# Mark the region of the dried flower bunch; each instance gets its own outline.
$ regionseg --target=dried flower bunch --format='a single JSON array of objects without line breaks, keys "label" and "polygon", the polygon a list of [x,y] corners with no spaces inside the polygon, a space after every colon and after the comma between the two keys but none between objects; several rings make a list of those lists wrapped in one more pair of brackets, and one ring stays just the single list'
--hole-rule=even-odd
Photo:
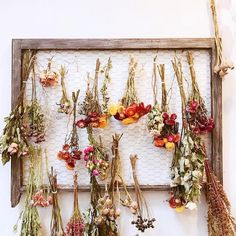
[{"label": "dried flower bunch", "polygon": [[76,161],[81,159],[82,152],[79,147],[79,139],[76,126],[77,104],[78,103],[79,89],[77,92],[73,92],[72,94],[73,106],[73,122],[72,129],[70,133],[66,138],[66,139],[61,151],[58,152],[58,158],[59,160],[63,160],[67,163],[66,164],[67,169],[72,170],[75,168]]},{"label": "dried flower bunch", "polygon": [[[20,236],[30,236],[28,235],[40,236],[41,234],[41,228],[39,214],[37,208],[32,200],[33,196],[34,196],[37,190],[37,184],[36,186],[37,179],[37,175],[40,174],[36,171],[38,164],[38,155],[40,155],[41,149],[31,147],[29,151],[30,157],[30,166],[29,171],[28,182],[26,188],[26,196],[25,205],[23,211],[20,216],[20,219],[22,216],[22,222],[21,227]],[[13,228],[17,229],[17,225]]]},{"label": "dried flower bunch", "polygon": [[60,73],[61,80],[62,96],[60,100],[58,111],[59,113],[63,113],[68,114],[70,113],[72,109],[71,104],[71,102],[68,97],[66,88],[65,83],[65,77],[68,72],[65,67],[66,66],[61,66],[59,73]]},{"label": "dried flower bunch", "polygon": [[78,188],[77,173],[75,173],[74,176],[74,204],[73,213],[66,227],[66,236],[83,236],[84,234],[85,225],[79,209],[78,196]]},{"label": "dried flower bunch", "polygon": [[[165,64],[156,65],[156,58],[155,56],[153,66],[153,72],[152,83],[154,98],[154,104],[151,109],[147,116],[147,126],[148,130],[153,137],[154,141],[154,145],[157,147],[165,147],[166,149],[171,151],[175,148],[175,144],[179,142],[180,136],[178,132],[178,122],[176,122],[177,116],[175,113],[170,114],[169,110],[167,98],[167,93],[165,81]],[[161,79],[162,93],[162,99],[161,106],[158,105],[157,100],[157,68]]]},{"label": "dried flower bunch", "polygon": [[215,36],[216,50],[216,63],[214,68],[214,72],[220,76],[220,78],[222,78],[229,73],[230,70],[234,69],[234,66],[232,62],[224,58],[223,48],[222,45],[222,41],[220,37],[220,33],[218,23],[216,7],[215,0],[211,0],[211,9],[214,27]]},{"label": "dried flower bunch", "polygon": [[54,173],[53,168],[51,168],[51,172],[48,177],[49,179],[50,186],[50,190],[52,195],[52,211],[50,227],[50,235],[53,236],[64,236],[66,235],[64,229],[61,215],[61,211],[59,206],[58,195],[57,176],[55,172]]},{"label": "dried flower bunch", "polygon": [[51,67],[52,63],[52,58],[48,60],[48,62],[47,69],[43,70],[40,74],[39,76],[40,82],[41,83],[43,87],[52,87],[58,84],[58,73],[56,71],[52,71]]},{"label": "dried flower bunch", "polygon": [[136,169],[137,155],[130,155],[130,160],[133,173],[133,177],[135,189],[135,193],[137,201],[137,219],[134,221],[132,221],[132,225],[133,223],[139,231],[143,232],[148,229],[150,228],[154,228],[154,222],[156,221],[155,218],[151,218],[150,216],[148,207],[145,199],[142,192],[137,176]]},{"label": "dried flower bunch", "polygon": [[206,195],[207,193],[208,211],[208,232],[210,236],[232,236],[236,234],[236,223],[234,218],[232,217],[231,212],[231,207],[228,199],[225,192],[224,193],[223,187],[218,179],[214,174],[209,165],[208,159],[205,159],[205,169],[207,180],[207,190]]},{"label": "dried flower bunch", "polygon": [[35,58],[32,67],[32,89],[31,102],[26,106],[26,110],[24,120],[24,126],[27,137],[29,137],[31,141],[35,143],[39,143],[45,141],[45,134],[46,130],[45,117],[42,111],[41,105],[39,103],[37,99],[36,86],[35,62],[35,61]]},{"label": "dried flower bunch", "polygon": [[84,128],[88,127],[97,128],[103,128],[107,127],[108,123],[108,120],[109,116],[107,112],[108,108],[107,109],[109,99],[107,89],[108,84],[110,81],[110,74],[109,74],[112,67],[112,63],[110,59],[109,57],[108,63],[102,71],[103,72],[104,72],[105,77],[101,91],[103,99],[103,101],[102,105],[100,104],[99,99],[98,78],[99,80],[100,66],[101,64],[99,59],[96,60],[95,76],[94,77],[92,91],[90,88],[90,84],[89,80],[91,80],[88,73],[88,80],[87,89],[81,112],[82,116],[83,114],[87,118],[78,120],[76,124],[79,128]]},{"label": "dried flower bunch", "polygon": [[192,90],[187,102],[186,112],[186,116],[191,129],[195,134],[201,134],[206,132],[210,132],[213,130],[214,126],[214,121],[213,119],[208,117],[207,113],[208,113],[203,99],[201,96],[198,84],[196,80],[196,76],[194,68],[192,52],[187,52],[187,57],[191,74],[192,86]]},{"label": "dried flower bunch", "polygon": [[204,145],[200,137],[196,136],[196,134],[192,131],[190,126],[187,122],[186,117],[186,97],[183,86],[183,80],[182,63],[175,58],[172,63],[178,83],[179,88],[182,102],[182,117],[183,121],[182,134],[181,140],[179,144],[176,148],[171,168],[171,177],[172,181],[171,185],[173,188],[172,196],[169,202],[171,207],[175,208],[179,212],[183,211],[185,207],[191,209],[196,208],[196,203],[199,199],[201,192],[203,176],[204,166],[204,161],[206,154]]},{"label": "dried flower bunch", "polygon": [[121,121],[124,125],[128,125],[137,122],[141,117],[145,115],[150,111],[152,105],[147,105],[146,107],[142,101],[140,104],[137,94],[135,85],[135,81],[136,75],[138,68],[138,64],[134,57],[130,59],[129,67],[129,71],[127,83],[125,93],[123,98],[122,98],[120,103],[116,104],[110,105],[109,110],[109,114],[113,116],[114,116],[114,118]]},{"label": "dried flower bunch", "polygon": [[26,136],[24,124],[25,108],[23,103],[26,85],[26,81],[27,81],[32,70],[34,63],[36,51],[28,50],[23,53],[22,80],[22,85],[20,93],[14,108],[10,114],[5,120],[5,126],[0,141],[0,148],[2,156],[2,163],[5,164],[12,158],[20,158],[25,156],[28,154],[29,144]]}]

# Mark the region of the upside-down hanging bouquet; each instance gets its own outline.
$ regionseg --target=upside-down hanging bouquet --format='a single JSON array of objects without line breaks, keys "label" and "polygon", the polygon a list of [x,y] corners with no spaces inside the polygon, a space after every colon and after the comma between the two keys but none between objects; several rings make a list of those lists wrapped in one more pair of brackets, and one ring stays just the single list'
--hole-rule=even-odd
[{"label": "upside-down hanging bouquet", "polygon": [[151,218],[149,211],[148,206],[142,192],[137,176],[136,169],[137,155],[132,155],[131,154],[130,159],[133,175],[134,185],[135,189],[135,193],[137,201],[137,210],[136,208],[137,214],[137,219],[134,221],[132,221],[132,225],[133,223],[139,231],[143,232],[148,229],[150,228],[154,228],[154,222],[156,221],[155,218]]},{"label": "upside-down hanging bouquet", "polygon": [[[179,142],[180,138],[178,131],[178,122],[176,122],[177,116],[175,113],[170,113],[169,110],[167,98],[168,96],[166,88],[165,79],[165,64],[156,65],[156,58],[155,56],[153,66],[153,72],[152,83],[154,98],[154,104],[151,109],[147,116],[147,126],[148,130],[153,137],[154,141],[154,145],[157,147],[164,147],[168,150],[172,150],[175,148],[175,144]],[[157,68],[161,79],[162,97],[161,107],[157,101]]]},{"label": "upside-down hanging bouquet", "polygon": [[[100,71],[100,63],[99,59],[96,60],[95,77],[94,75],[92,90],[90,87],[90,80],[92,79],[88,73],[88,81],[86,93],[84,101],[80,113],[86,117],[77,121],[76,124],[79,128],[84,128],[88,127],[95,128],[105,128],[108,124],[108,117],[109,119],[108,110],[108,103],[109,99],[108,94],[108,83],[109,83],[111,79],[109,74],[112,67],[112,63],[110,59],[110,57],[107,64],[102,71],[101,69]],[[105,76],[101,90],[100,89],[102,96],[102,104],[100,104],[98,84],[98,81],[100,72],[104,73],[104,77]]]},{"label": "upside-down hanging bouquet", "polygon": [[213,130],[214,126],[214,121],[213,119],[208,117],[207,111],[204,100],[201,96],[198,84],[196,80],[196,77],[194,67],[192,54],[188,51],[187,57],[189,65],[191,76],[192,86],[192,90],[187,102],[186,111],[186,116],[191,129],[196,134],[201,134],[206,132],[210,132]]},{"label": "upside-down hanging bouquet", "polygon": [[151,105],[149,105],[145,106],[143,102],[139,102],[138,98],[135,84],[135,80],[137,75],[137,71],[139,70],[137,60],[136,62],[135,58],[131,58],[130,60],[129,67],[128,76],[125,93],[123,97],[120,102],[121,103],[110,105],[109,110],[110,115],[113,115],[115,119],[120,120],[124,125],[128,125],[136,122],[143,116],[147,114],[150,110],[151,109]]},{"label": "upside-down hanging bouquet", "polygon": [[73,120],[72,129],[68,136],[66,138],[63,146],[61,151],[59,151],[57,156],[59,160],[63,160],[67,163],[66,164],[67,169],[72,170],[75,168],[76,162],[76,161],[81,159],[82,151],[80,150],[79,143],[79,139],[76,126],[77,106],[78,99],[79,93],[79,89],[76,93],[74,92],[72,93],[73,107]]},{"label": "upside-down hanging bouquet", "polygon": [[72,216],[67,224],[66,229],[66,236],[82,236],[84,235],[85,225],[84,221],[80,212],[78,198],[78,181],[77,179],[78,177],[76,172],[74,175],[74,203]]},{"label": "upside-down hanging bouquet", "polygon": [[176,208],[177,211],[182,211],[185,207],[191,209],[196,208],[196,203],[199,200],[201,192],[203,179],[204,165],[204,161],[206,154],[204,145],[200,137],[199,137],[192,131],[191,127],[186,118],[187,104],[185,92],[183,86],[183,76],[182,65],[181,61],[175,58],[172,62],[179,88],[182,102],[182,118],[183,122],[182,131],[182,135],[181,140],[175,151],[174,157],[172,162],[171,171],[171,177],[172,181],[171,185],[173,190],[171,198],[169,202],[171,207]]}]

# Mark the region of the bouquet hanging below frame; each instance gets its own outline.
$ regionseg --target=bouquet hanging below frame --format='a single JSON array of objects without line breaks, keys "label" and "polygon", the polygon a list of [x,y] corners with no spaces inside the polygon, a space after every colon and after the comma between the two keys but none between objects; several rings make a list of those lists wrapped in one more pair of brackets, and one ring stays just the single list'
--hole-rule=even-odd
[{"label": "bouquet hanging below frame", "polygon": [[136,62],[135,58],[131,58],[130,60],[129,67],[129,72],[128,77],[125,94],[121,100],[118,104],[114,104],[109,106],[109,114],[113,116],[114,116],[114,118],[120,121],[125,125],[130,125],[128,124],[136,123],[141,117],[145,115],[150,111],[151,107],[151,105],[149,105],[145,106],[143,102],[139,102],[139,100],[137,94],[135,83],[135,79],[137,75],[138,65],[137,60]]}]

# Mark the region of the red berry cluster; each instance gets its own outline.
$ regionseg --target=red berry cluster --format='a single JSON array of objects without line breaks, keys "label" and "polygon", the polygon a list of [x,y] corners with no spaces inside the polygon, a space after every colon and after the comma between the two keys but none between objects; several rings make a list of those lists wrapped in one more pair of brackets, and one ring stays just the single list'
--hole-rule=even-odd
[{"label": "red berry cluster", "polygon": [[47,207],[52,204],[52,197],[50,196],[48,196],[47,200],[43,195],[44,191],[42,189],[40,190],[34,195],[32,200],[33,202],[33,206]]},{"label": "red berry cluster", "polygon": [[214,121],[212,118],[207,117],[207,111],[204,104],[199,102],[195,100],[192,100],[188,102],[186,109],[187,117],[189,125],[190,123],[190,127],[194,132],[195,134],[199,134],[207,132],[211,132],[215,126]]},{"label": "red berry cluster", "polygon": [[86,118],[85,119],[81,119],[76,122],[76,126],[79,128],[84,128],[88,127],[97,128],[102,128],[106,127],[107,123],[107,115],[103,114],[105,115],[98,114],[97,112],[90,112]]},{"label": "red berry cluster", "polygon": [[69,222],[66,227],[66,236],[80,236],[84,235],[84,231],[85,227],[84,221],[79,217],[75,217],[73,218],[72,218]]},{"label": "red berry cluster", "polygon": [[72,170],[75,168],[76,160],[80,160],[81,158],[82,152],[80,150],[78,145],[76,144],[64,144],[62,149],[58,154],[58,158],[59,160],[63,160],[67,163],[66,164],[67,169]]}]

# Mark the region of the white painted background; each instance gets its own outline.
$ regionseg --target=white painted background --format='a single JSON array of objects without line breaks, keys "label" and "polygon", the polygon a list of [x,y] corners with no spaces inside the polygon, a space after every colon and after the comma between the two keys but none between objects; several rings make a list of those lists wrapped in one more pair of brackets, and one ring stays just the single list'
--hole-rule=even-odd
[{"label": "white painted background", "polygon": [[[11,60],[11,38],[142,38],[175,37],[209,37],[213,36],[211,18],[209,7],[209,0],[121,0],[117,1],[101,0],[88,0],[84,1],[80,0],[43,0],[39,1],[27,0],[0,0],[0,118],[0,128],[3,128],[3,118],[10,112]],[[145,235],[152,236],[167,236],[171,235],[180,236],[207,236],[205,197],[204,196],[197,212],[186,212],[179,215],[169,208],[166,202],[169,194],[156,192],[146,194],[147,199],[158,222],[155,232],[148,231]],[[236,176],[236,140],[235,136],[236,132],[235,118],[236,114],[236,69],[223,82],[223,127],[224,149],[224,182],[226,191],[232,203],[233,214],[236,215],[236,204],[235,200],[236,194],[235,182]],[[10,209],[10,164],[0,168],[0,236],[13,236],[12,228],[18,217],[22,204],[14,209]],[[236,2],[232,0],[218,0],[219,13],[226,53],[236,63]],[[72,210],[72,194],[61,194],[63,219],[67,222]],[[136,233],[128,223],[130,216],[125,210],[121,219],[121,236],[132,236]],[[43,230],[43,236],[47,236],[50,218],[50,209],[41,210]],[[80,204],[83,211],[86,207],[88,195],[80,193]]]}]

